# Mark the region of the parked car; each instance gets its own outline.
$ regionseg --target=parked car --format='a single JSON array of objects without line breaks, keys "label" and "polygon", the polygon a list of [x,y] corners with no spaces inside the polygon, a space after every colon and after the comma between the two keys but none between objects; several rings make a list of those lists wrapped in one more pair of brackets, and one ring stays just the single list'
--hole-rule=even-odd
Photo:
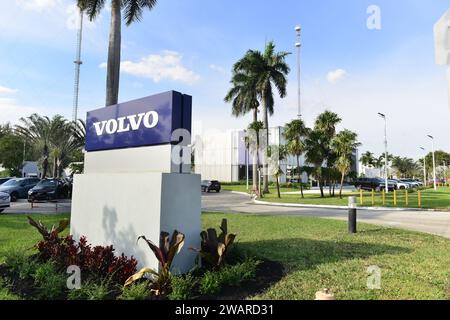
[{"label": "parked car", "polygon": [[53,200],[63,198],[67,198],[69,193],[69,186],[64,181],[57,179],[43,179],[35,186],[28,191],[28,200],[29,202],[37,200]]},{"label": "parked car", "polygon": [[12,202],[16,201],[21,198],[26,198],[28,191],[36,185],[41,179],[35,178],[14,178],[9,180],[0,186],[0,192],[4,192],[9,194]]},{"label": "parked car", "polygon": [[[371,190],[380,191],[384,189],[385,187],[385,180],[380,178],[359,178],[355,181],[354,185],[359,191],[360,189],[365,190]],[[388,181],[388,190],[392,192],[395,188],[395,184],[391,182]]]},{"label": "parked car", "polygon": [[416,188],[422,186],[422,183],[417,181],[418,180],[408,179],[400,179],[400,181],[406,183],[410,185],[410,188]]},{"label": "parked car", "polygon": [[201,190],[204,192],[208,192],[213,191],[220,192],[221,188],[220,182],[216,180],[203,180],[201,183]]},{"label": "parked car", "polygon": [[0,178],[0,185],[1,185],[6,182],[10,180],[11,179],[13,178],[9,177],[3,177],[5,178]]},{"label": "parked car", "polygon": [[0,213],[3,212],[6,208],[10,207],[10,195],[8,193],[0,192]]},{"label": "parked car", "polygon": [[390,179],[389,178],[388,183],[393,183],[395,185],[395,189],[399,190],[402,189],[408,189],[410,188],[410,184],[408,183],[406,183],[396,179]]}]

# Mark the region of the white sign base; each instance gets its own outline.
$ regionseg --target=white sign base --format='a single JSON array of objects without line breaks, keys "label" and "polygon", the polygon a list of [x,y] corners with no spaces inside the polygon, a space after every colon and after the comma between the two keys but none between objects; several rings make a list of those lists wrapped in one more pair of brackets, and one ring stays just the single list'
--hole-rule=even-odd
[{"label": "white sign base", "polygon": [[194,265],[196,253],[187,248],[191,247],[200,248],[201,204],[200,175],[152,172],[140,172],[138,173],[89,173],[74,176],[74,184],[71,219],[71,233],[77,241],[82,236],[87,236],[87,241],[93,245],[113,245],[117,254],[123,253],[128,256],[134,256],[139,262],[138,269],[145,266],[158,270],[158,262],[153,253],[143,240],[136,242],[138,236],[143,235],[158,245],[161,230],[171,234],[175,229],[185,234],[186,238],[184,246],[181,251],[175,258],[172,269],[174,273],[183,273],[189,271]]}]

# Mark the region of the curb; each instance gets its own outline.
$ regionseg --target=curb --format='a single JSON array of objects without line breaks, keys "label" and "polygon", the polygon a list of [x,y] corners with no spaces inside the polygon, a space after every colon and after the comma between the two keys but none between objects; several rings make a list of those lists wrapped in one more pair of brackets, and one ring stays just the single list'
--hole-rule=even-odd
[{"label": "curb", "polygon": [[[291,203],[279,203],[256,200],[256,198],[247,193],[238,191],[231,191],[231,193],[247,196],[253,200],[251,201],[255,204],[273,206],[283,207],[312,208],[335,209],[348,209],[348,206],[326,205],[299,204]],[[411,208],[387,207],[359,207],[358,205],[357,209],[365,210],[388,211],[409,211],[444,212],[444,211],[433,209]]]},{"label": "curb", "polygon": [[[348,206],[324,205],[297,204],[287,203],[278,203],[262,201],[253,199],[253,203],[256,204],[272,206],[285,207],[311,208],[335,209],[348,209]],[[432,212],[443,212],[438,210],[433,209],[411,208],[386,207],[359,207],[358,205],[357,209],[363,210],[390,211],[421,211],[421,212],[425,211]]]}]

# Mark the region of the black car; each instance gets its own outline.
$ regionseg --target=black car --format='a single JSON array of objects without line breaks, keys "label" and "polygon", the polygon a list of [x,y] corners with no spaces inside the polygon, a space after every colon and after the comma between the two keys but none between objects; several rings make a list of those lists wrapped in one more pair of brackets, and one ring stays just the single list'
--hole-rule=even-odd
[{"label": "black car", "polygon": [[[354,185],[359,191],[360,189],[365,190],[371,190],[380,191],[384,189],[385,189],[385,180],[380,178],[359,178],[355,181]],[[393,191],[396,187],[394,183],[388,181],[388,189],[389,191]]]},{"label": "black car", "polygon": [[10,180],[11,179],[13,178],[9,177],[3,177],[5,178],[0,178],[0,185],[1,185],[6,182]]},{"label": "black car", "polygon": [[61,180],[57,179],[45,179],[40,181],[37,185],[28,191],[28,202],[39,200],[53,200],[63,198],[68,198],[69,189],[68,185]]},{"label": "black car", "polygon": [[213,191],[220,192],[221,188],[220,182],[216,180],[203,180],[201,183],[201,190],[204,192],[208,192]]}]

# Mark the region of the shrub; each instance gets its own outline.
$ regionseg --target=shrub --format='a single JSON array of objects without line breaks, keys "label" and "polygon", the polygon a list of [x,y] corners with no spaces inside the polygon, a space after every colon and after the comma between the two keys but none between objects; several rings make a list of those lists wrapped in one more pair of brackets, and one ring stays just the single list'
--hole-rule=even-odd
[{"label": "shrub", "polygon": [[109,289],[109,285],[107,281],[103,281],[100,283],[96,283],[92,281],[88,281],[82,285],[80,289],[76,289],[70,290],[67,296],[68,300],[103,300],[107,299],[111,292]]},{"label": "shrub", "polygon": [[60,299],[63,297],[66,286],[66,280],[65,275],[57,271],[55,267],[54,262],[49,261],[43,264],[42,264],[37,267],[34,276],[34,282],[36,287],[39,291],[39,297],[42,299]]},{"label": "shrub", "polygon": [[150,289],[150,281],[146,280],[139,283],[134,283],[131,285],[124,287],[122,293],[118,298],[118,299],[123,300],[148,300],[151,294]]},{"label": "shrub", "polygon": [[200,280],[200,285],[199,290],[201,294],[206,295],[212,295],[216,294],[220,291],[221,287],[220,271],[207,271]]},{"label": "shrub", "polygon": [[260,262],[253,259],[254,258],[249,258],[243,262],[235,265],[225,267],[221,272],[221,281],[222,285],[237,286],[247,280],[255,279],[256,275],[257,267]]},{"label": "shrub", "polygon": [[113,282],[122,285],[136,270],[137,261],[133,257],[129,258],[122,254],[120,257],[115,256],[113,246],[97,246],[93,248],[87,242],[86,237],[81,237],[77,244],[70,235],[64,238],[60,238],[57,234],[53,233],[47,239],[39,242],[37,246],[39,252],[38,256],[41,261],[45,261],[54,260],[58,268],[65,271],[68,266],[73,265],[79,266],[81,271],[89,276],[97,278],[108,278]]},{"label": "shrub", "polygon": [[6,255],[5,263],[11,272],[18,275],[20,279],[31,278],[35,272],[37,267],[37,262],[31,257],[22,252],[8,252]]},{"label": "shrub", "polygon": [[194,278],[192,274],[188,273],[187,275],[183,276],[171,276],[171,292],[169,295],[169,300],[188,300],[193,298],[193,293],[197,282],[195,278]]}]

